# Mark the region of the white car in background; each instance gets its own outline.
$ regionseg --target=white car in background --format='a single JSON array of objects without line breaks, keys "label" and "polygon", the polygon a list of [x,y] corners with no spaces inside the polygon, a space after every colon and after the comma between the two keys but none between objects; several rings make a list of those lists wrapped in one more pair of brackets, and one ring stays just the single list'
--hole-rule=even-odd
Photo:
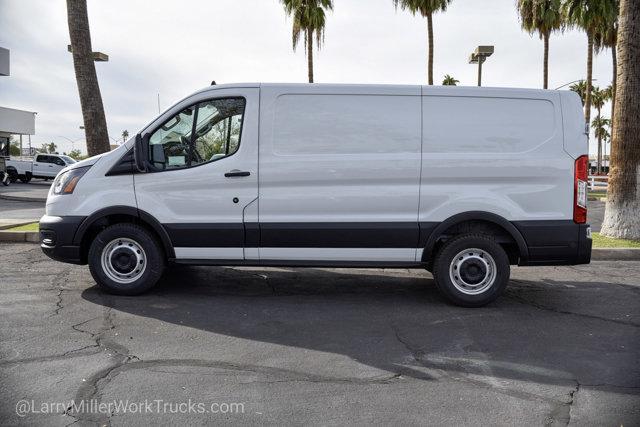
[{"label": "white car in background", "polygon": [[56,154],[38,154],[32,158],[28,157],[10,159],[6,161],[6,167],[13,183],[18,179],[24,183],[28,183],[33,178],[41,178],[46,180],[55,178],[58,173],[64,168],[77,162],[69,156]]}]

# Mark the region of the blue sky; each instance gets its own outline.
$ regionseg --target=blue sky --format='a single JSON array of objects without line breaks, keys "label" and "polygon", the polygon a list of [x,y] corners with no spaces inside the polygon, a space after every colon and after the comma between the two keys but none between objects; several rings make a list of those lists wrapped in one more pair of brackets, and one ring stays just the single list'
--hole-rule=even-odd
[{"label": "blue sky", "polygon": [[[158,93],[162,109],[214,80],[220,83],[255,81],[270,82],[305,82],[306,64],[302,44],[295,54],[291,46],[291,23],[277,0],[185,0],[181,2],[157,0],[152,2],[140,0],[88,0],[93,49],[110,54],[109,62],[96,64],[110,136],[118,139],[125,128],[132,135],[157,114]],[[76,147],[85,150],[81,115],[71,56],[66,50],[69,42],[65,0],[0,0],[0,46],[11,49],[11,77],[0,77],[0,105],[38,112],[33,145],[54,141],[61,151],[70,151],[72,139]],[[426,84],[426,20],[394,8],[392,0],[335,0],[335,10],[328,15],[325,44],[316,55],[316,81],[331,83],[381,83]],[[450,74],[466,85],[476,85],[476,67],[467,63],[469,53],[479,44],[494,44],[497,52],[484,64],[483,85],[507,87],[542,87],[542,41],[521,31],[514,0],[453,0],[447,12],[435,16],[435,83],[440,83],[444,74]],[[554,88],[569,81],[586,77],[586,35],[576,30],[552,35],[550,46],[550,87]],[[594,59],[595,84],[605,87],[611,82],[611,53],[607,49]]]}]

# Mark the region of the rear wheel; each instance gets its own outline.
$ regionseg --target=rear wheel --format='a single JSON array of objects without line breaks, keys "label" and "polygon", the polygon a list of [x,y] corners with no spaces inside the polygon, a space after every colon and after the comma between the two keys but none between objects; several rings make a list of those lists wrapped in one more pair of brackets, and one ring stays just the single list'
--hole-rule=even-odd
[{"label": "rear wheel", "polygon": [[26,175],[19,175],[18,177],[22,183],[26,183],[25,184],[30,182],[32,178],[32,175],[28,173],[24,174]]},{"label": "rear wheel", "polygon": [[445,243],[435,257],[433,269],[433,274],[437,286],[444,296],[456,305],[468,307],[479,307],[494,301],[504,290],[508,283],[510,272],[509,259],[504,249],[489,236],[477,234],[469,234],[456,237]]},{"label": "rear wheel", "polygon": [[91,274],[98,285],[107,292],[120,295],[135,295],[145,292],[154,286],[163,273],[164,267],[164,255],[160,245],[152,234],[143,227],[128,223],[121,223],[110,226],[98,234],[90,246],[88,257],[88,261]]}]

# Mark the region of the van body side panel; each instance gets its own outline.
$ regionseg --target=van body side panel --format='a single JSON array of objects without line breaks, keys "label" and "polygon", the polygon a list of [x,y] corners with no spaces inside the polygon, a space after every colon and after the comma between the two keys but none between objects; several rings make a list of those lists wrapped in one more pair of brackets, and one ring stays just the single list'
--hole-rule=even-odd
[{"label": "van body side panel", "polygon": [[[418,238],[418,189],[420,161],[421,127],[419,87],[384,88],[349,86],[324,86],[279,87],[264,85],[262,91],[259,167],[260,171],[259,186],[260,260],[279,259],[303,260],[329,256],[336,260],[370,261],[381,259],[382,252],[362,251],[359,257],[353,248],[398,248],[393,258],[398,261],[414,261]],[[323,248],[341,248],[332,251]]]},{"label": "van body side panel", "polygon": [[438,90],[442,88],[425,88],[423,100],[423,156],[420,203],[420,222],[443,221],[452,216],[465,211],[485,211],[499,215],[508,220],[554,220],[571,219],[573,214],[573,160],[563,149],[562,117],[557,93],[545,91],[523,91],[492,89]]},{"label": "van body side panel", "polygon": [[[428,239],[434,225],[463,212],[478,211],[493,213],[511,222],[522,235],[529,249],[529,259],[521,259],[522,263],[537,264],[573,264],[585,259],[578,256],[580,244],[587,235],[586,228],[573,222],[573,181],[574,159],[565,149],[565,137],[567,130],[563,128],[563,106],[559,92],[485,88],[451,88],[423,87],[423,157],[420,202],[421,241]],[[569,122],[575,125],[568,132],[570,138],[576,138],[575,117]]]}]

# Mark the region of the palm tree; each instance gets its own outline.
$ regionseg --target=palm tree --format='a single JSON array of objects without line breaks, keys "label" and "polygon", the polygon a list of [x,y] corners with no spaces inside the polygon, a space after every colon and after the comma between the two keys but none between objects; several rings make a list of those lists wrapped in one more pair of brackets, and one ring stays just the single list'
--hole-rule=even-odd
[{"label": "palm tree", "polygon": [[606,143],[610,136],[608,129],[607,129],[610,124],[610,120],[604,117],[598,116],[594,118],[591,124],[598,142],[597,170],[598,175],[602,173],[602,159],[603,161],[602,150],[603,142]]},{"label": "palm tree", "polygon": [[94,64],[87,10],[86,0],[67,0],[67,10],[68,24],[73,57],[74,66],[83,117],[88,154],[91,156],[110,151],[108,132],[101,95]]},{"label": "palm tree", "polygon": [[615,15],[605,23],[603,28],[598,29],[594,37],[594,48],[596,53],[598,53],[606,48],[610,48],[612,55],[612,84],[608,87],[609,95],[609,99],[611,102],[611,120],[613,121],[615,109],[615,94],[617,71],[617,62],[616,49],[618,25],[619,7],[619,0],[615,0]]},{"label": "palm tree", "polygon": [[585,80],[581,80],[569,86],[569,90],[576,92],[580,97],[583,107],[585,103],[585,102],[587,87]]},{"label": "palm tree", "polygon": [[592,78],[594,43],[594,38],[600,29],[605,28],[610,21],[613,20],[616,13],[616,0],[564,0],[563,8],[563,12],[566,21],[569,26],[577,27],[583,29],[587,35],[587,77],[586,82],[587,86],[584,106],[586,123],[590,125],[591,109],[591,96]]},{"label": "palm tree", "polygon": [[123,144],[128,139],[129,135],[129,134],[128,130],[124,129],[126,130],[123,130],[121,135],[123,140]]},{"label": "palm tree", "polygon": [[409,10],[414,15],[419,14],[423,17],[427,17],[428,41],[429,48],[428,53],[428,84],[433,86],[433,59],[434,55],[433,30],[433,25],[432,18],[433,14],[439,11],[445,11],[452,0],[393,0],[396,9],[399,5],[404,10]]},{"label": "palm tree", "polygon": [[618,71],[615,104],[615,114],[612,135],[610,176],[604,220],[601,231],[602,234],[611,237],[634,239],[640,239],[640,179],[638,171],[640,171],[640,103],[640,60],[640,0],[621,0],[617,45]]},{"label": "palm tree", "polygon": [[517,7],[521,20],[521,25],[523,29],[531,34],[537,33],[544,42],[543,77],[543,88],[548,89],[548,69],[549,47],[549,39],[552,32],[560,29],[563,23],[563,16],[561,12],[561,0],[517,0]]},{"label": "palm tree", "polygon": [[[606,90],[600,90],[600,87],[594,86],[591,93],[592,105],[597,111],[597,115],[591,124],[597,123],[601,124],[601,110],[605,103],[607,99],[607,95]],[[598,139],[597,154],[597,173],[600,174],[602,170],[602,139],[595,135]]]},{"label": "palm tree", "polygon": [[305,52],[306,52],[308,64],[308,77],[309,83],[314,83],[313,58],[313,51],[314,33],[317,46],[319,49],[324,39],[324,35],[326,20],[326,15],[325,10],[333,10],[333,0],[281,0],[287,14],[293,17],[292,38],[294,52],[299,42],[301,34],[304,33]]},{"label": "palm tree", "polygon": [[442,84],[443,85],[445,85],[456,86],[458,82],[459,84],[459,80],[456,79],[448,74],[447,73],[444,77]]},{"label": "palm tree", "polygon": [[41,153],[52,154],[56,153],[57,147],[57,145],[53,142],[49,142],[51,143],[44,143],[42,144],[40,149],[39,150]]}]

